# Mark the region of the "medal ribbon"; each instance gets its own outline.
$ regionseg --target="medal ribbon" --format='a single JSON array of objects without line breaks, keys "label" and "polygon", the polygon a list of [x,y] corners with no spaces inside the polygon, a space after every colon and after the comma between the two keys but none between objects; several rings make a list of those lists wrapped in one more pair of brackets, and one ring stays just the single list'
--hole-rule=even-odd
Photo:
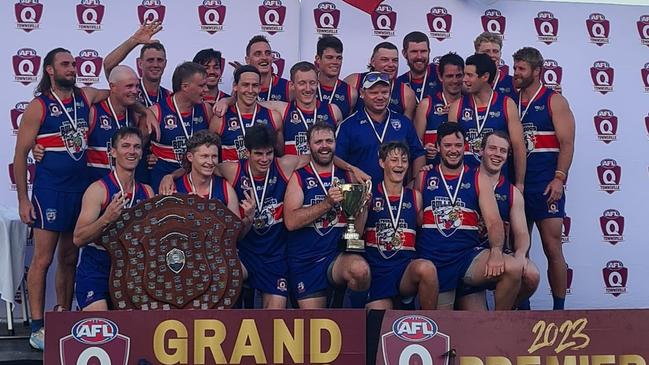
[{"label": "medal ribbon", "polygon": [[191,127],[190,133],[188,133],[182,114],[176,103],[175,95],[173,95],[172,98],[173,105],[179,118],[180,118],[180,123],[182,127],[184,134],[188,140],[192,135],[193,137],[194,125],[194,106],[192,106],[192,110],[191,119],[189,123]]},{"label": "medal ribbon", "polygon": [[438,165],[438,170],[440,175],[446,191],[449,198],[452,206],[455,206],[457,198],[457,196],[459,192],[463,177],[464,171],[464,167],[463,165],[459,176],[457,185],[456,190],[452,194],[449,187],[449,186],[443,173],[441,170],[441,165]]},{"label": "medal ribbon", "polygon": [[[328,191],[325,186],[316,169],[312,161],[309,164],[318,182],[326,195],[328,196]],[[334,170],[335,166],[332,162],[331,171],[331,180],[330,187],[333,186],[334,178]]]},{"label": "medal ribbon", "polygon": [[253,114],[252,115],[251,124],[248,126],[246,126],[242,117],[242,115],[238,106],[238,103],[235,103],[235,106],[239,120],[239,121],[243,136],[245,137],[246,133],[246,128],[249,127],[253,126],[255,122],[257,111],[257,105],[255,105]]},{"label": "medal ribbon", "polygon": [[401,188],[398,208],[397,209],[396,218],[392,212],[392,208],[387,190],[385,186],[384,182],[382,182],[382,187],[387,206],[391,221],[393,227],[395,231],[395,234],[399,234],[398,223],[400,219],[402,209],[402,205],[404,192],[403,185]]},{"label": "medal ribbon", "polygon": [[[428,74],[428,67],[427,65],[423,80],[422,86],[418,98],[416,94],[417,103],[418,103],[422,100],[424,93],[424,92],[426,85]],[[409,73],[408,76],[410,85],[412,85],[412,80],[411,73]]]},{"label": "medal ribbon", "polygon": [[539,94],[544,84],[540,84],[538,88],[529,101],[526,107],[522,112],[521,114],[522,106],[522,89],[519,93],[518,109],[520,114],[519,115],[522,124],[523,120],[527,113],[530,107],[533,103]]},{"label": "medal ribbon", "polygon": [[[328,102],[331,103],[333,102],[334,95],[338,85],[338,80],[336,80]],[[324,101],[321,89],[320,83],[318,83],[318,93],[319,99],[322,103]]]},{"label": "medal ribbon", "polygon": [[374,124],[374,123],[368,113],[366,108],[363,108],[369,123],[374,132],[374,133],[378,140],[380,144],[382,144],[386,133],[391,115],[390,109],[388,109],[388,113],[384,128],[382,133],[379,137],[379,135]]},{"label": "medal ribbon", "polygon": [[[132,181],[132,194],[129,203],[124,205],[124,208],[130,208],[132,207],[135,200],[136,183],[133,178]],[[113,169],[113,173],[121,192],[124,196],[126,194],[124,190],[124,188],[118,176],[116,169]]]},{"label": "medal ribbon", "polygon": [[492,89],[490,95],[489,100],[487,104],[486,111],[483,119],[481,124],[480,121],[480,116],[478,112],[478,106],[474,96],[472,96],[472,100],[474,105],[474,109],[478,134],[478,136],[480,136],[484,127],[489,116],[489,113],[493,98],[494,93]]},{"label": "medal ribbon", "polygon": [[153,103],[148,94],[144,85],[143,79],[141,77],[140,82],[141,89],[145,99],[146,106],[149,107],[155,104],[159,103],[160,96],[162,93],[160,89],[160,87],[158,87],[158,92],[157,94],[155,103]]},{"label": "medal ribbon", "polygon": [[[119,130],[122,127],[116,114],[109,96],[107,99],[107,103],[118,128]],[[129,109],[125,108],[125,126],[129,126],[128,114],[128,110]]]},{"label": "medal ribbon", "polygon": [[[191,177],[191,172],[187,174],[190,185],[191,186],[192,192],[200,196],[200,194],[196,188]],[[209,184],[209,188],[208,199],[212,199],[213,182],[213,178],[211,178]]]},{"label": "medal ribbon", "polygon": [[266,173],[262,191],[261,199],[258,198],[257,191],[254,176],[252,173],[249,162],[248,163],[247,170],[250,178],[254,197],[257,205],[258,212],[262,213],[262,207],[264,202],[268,184],[270,172],[270,166]]}]

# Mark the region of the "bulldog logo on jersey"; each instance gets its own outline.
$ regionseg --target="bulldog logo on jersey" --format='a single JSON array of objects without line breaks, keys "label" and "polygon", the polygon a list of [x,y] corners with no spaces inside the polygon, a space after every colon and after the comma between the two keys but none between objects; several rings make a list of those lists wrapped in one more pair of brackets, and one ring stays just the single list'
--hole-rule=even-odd
[{"label": "bulldog logo on jersey", "polygon": [[450,33],[452,24],[452,15],[448,12],[446,8],[442,7],[433,7],[428,14],[426,14],[428,25],[430,32],[430,37],[442,41],[451,37]]},{"label": "bulldog logo on jersey", "polygon": [[397,13],[393,10],[391,6],[386,4],[380,4],[371,14],[371,19],[374,30],[374,35],[386,39],[395,35],[395,31],[397,19]]},{"label": "bulldog logo on jersey", "polygon": [[237,152],[237,158],[240,160],[244,160],[248,159],[248,152],[245,146],[244,139],[245,138],[241,135],[240,135],[235,139],[234,144],[235,149]]},{"label": "bulldog logo on jersey", "polygon": [[12,125],[12,134],[17,135],[18,130],[24,111],[30,102],[22,101],[17,103],[16,103],[14,108],[10,112],[10,118]]},{"label": "bulldog logo on jersey", "polygon": [[316,32],[320,34],[327,35],[332,35],[338,33],[338,27],[340,19],[340,10],[336,8],[335,4],[327,1],[319,3],[317,7],[313,10],[315,23],[316,27]]},{"label": "bulldog logo on jersey", "polygon": [[637,28],[640,38],[641,44],[648,46],[649,46],[649,15],[642,15],[637,22]]},{"label": "bulldog logo on jersey", "polygon": [[201,26],[200,27],[202,31],[212,34],[223,30],[223,26],[226,14],[226,6],[222,4],[222,0],[203,0],[203,4],[198,6],[198,15]]},{"label": "bulldog logo on jersey", "polygon": [[263,209],[260,211],[256,209],[255,216],[253,222],[253,228],[255,232],[259,235],[266,234],[275,223],[277,223],[276,217],[276,213],[277,199],[271,198],[266,198],[263,204]]},{"label": "bulldog logo on jersey", "polygon": [[270,34],[271,35],[284,31],[283,25],[286,17],[286,7],[283,5],[281,0],[264,0],[262,5],[258,6],[258,12],[261,25],[261,30]]},{"label": "bulldog logo on jersey", "polygon": [[298,132],[296,136],[295,137],[295,144],[296,150],[298,155],[310,154],[310,150],[307,139],[307,133],[305,132]]},{"label": "bulldog logo on jersey", "polygon": [[617,135],[618,119],[611,110],[605,109],[600,109],[594,117],[594,122],[597,135],[598,139],[599,140],[607,144],[617,139]]},{"label": "bulldog logo on jersey", "polygon": [[434,216],[434,220],[438,231],[445,237],[449,237],[453,235],[457,229],[461,227],[463,220],[463,213],[461,207],[465,206],[459,197],[454,206],[447,197],[435,197],[433,201],[431,201],[430,205]]},{"label": "bulldog logo on jersey", "polygon": [[20,0],[14,4],[14,11],[17,24],[17,28],[29,32],[35,29],[38,29],[40,25],[40,21],[43,13],[43,4],[39,4],[39,0]]},{"label": "bulldog logo on jersey", "polygon": [[272,63],[273,73],[278,76],[282,77],[286,62],[282,57],[280,53],[276,51],[272,51],[271,53],[272,57]]},{"label": "bulldog logo on jersey", "polygon": [[79,4],[76,5],[76,14],[78,22],[78,29],[90,33],[101,30],[102,26],[101,23],[103,19],[105,7],[100,2],[100,0],[81,0]]},{"label": "bulldog logo on jersey", "polygon": [[[320,236],[324,236],[331,232],[334,227],[339,223],[339,212],[335,209],[331,209],[313,222],[313,226],[315,230]],[[311,206],[315,205],[323,201],[327,197],[323,195],[316,195],[315,198],[310,201]]]},{"label": "bulldog logo on jersey", "polygon": [[550,59],[545,59],[543,65],[541,72],[541,78],[544,85],[552,89],[556,88],[556,86],[561,84],[562,78],[562,73],[563,69],[556,60]]},{"label": "bulldog logo on jersey", "polygon": [[23,84],[24,85],[28,85],[33,82],[37,81],[37,74],[41,64],[41,58],[34,49],[28,48],[22,48],[17,51],[16,55],[12,56],[12,61],[14,73],[14,80]]},{"label": "bulldog logo on jersey", "polygon": [[137,7],[138,18],[141,25],[152,22],[157,21],[162,23],[164,20],[166,9],[165,5],[163,5],[161,0],[142,0],[142,4]]},{"label": "bulldog logo on jersey", "polygon": [[174,154],[174,156],[177,162],[181,162],[184,158],[186,153],[186,145],[187,141],[186,137],[182,136],[177,136],[171,143]]},{"label": "bulldog logo on jersey", "polygon": [[648,93],[649,93],[649,63],[645,63],[644,67],[641,70],[641,75],[644,86],[645,92]]},{"label": "bulldog logo on jersey", "polygon": [[611,159],[604,159],[596,169],[600,185],[600,190],[607,192],[608,194],[612,194],[615,192],[620,190],[621,170],[621,166],[619,166],[615,160]]},{"label": "bulldog logo on jersey", "polygon": [[616,245],[618,242],[622,242],[624,240],[623,236],[625,219],[618,210],[612,209],[606,209],[603,213],[599,220],[600,226],[602,233],[603,241]]},{"label": "bulldog logo on jersey", "polygon": [[79,52],[79,56],[75,57],[77,75],[77,81],[89,86],[99,81],[99,77],[102,69],[103,59],[96,50],[86,49]]},{"label": "bulldog logo on jersey", "polygon": [[628,269],[624,266],[622,262],[618,260],[612,260],[607,262],[604,268],[602,269],[603,277],[606,288],[605,292],[614,296],[615,298],[621,294],[626,293],[626,287],[628,275]]},{"label": "bulldog logo on jersey", "polygon": [[[85,151],[87,147],[87,122],[79,120],[75,129],[68,121],[63,122],[59,130],[68,154],[74,159],[78,161]],[[76,155],[81,154],[81,156]]]},{"label": "bulldog logo on jersey", "polygon": [[489,9],[481,16],[481,20],[482,26],[484,31],[494,33],[504,38],[505,31],[506,25],[506,18],[502,15],[500,11],[496,9]]},{"label": "bulldog logo on jersey", "polygon": [[591,78],[594,86],[594,90],[603,94],[613,91],[614,70],[607,61],[596,61],[590,69]]},{"label": "bulldog logo on jersey", "polygon": [[[404,220],[400,220],[399,225],[399,231],[395,230],[390,219],[379,219],[376,223],[376,231],[375,229],[377,247],[382,252],[388,252],[397,251],[401,249],[405,240],[405,235],[403,232],[403,228],[407,228]],[[395,238],[396,234],[399,238]]]},{"label": "bulldog logo on jersey", "polygon": [[552,43],[557,41],[557,37],[559,26],[558,19],[554,17],[552,13],[548,11],[540,11],[534,21],[534,23],[539,41],[543,42],[549,45]]},{"label": "bulldog logo on jersey", "polygon": [[562,224],[562,243],[569,243],[570,241],[571,222],[571,218],[569,216],[565,216],[563,219]]},{"label": "bulldog logo on jersey", "polygon": [[610,22],[606,19],[604,15],[600,13],[592,13],[586,21],[586,26],[589,36],[591,42],[599,46],[602,46],[609,43],[610,26]]}]

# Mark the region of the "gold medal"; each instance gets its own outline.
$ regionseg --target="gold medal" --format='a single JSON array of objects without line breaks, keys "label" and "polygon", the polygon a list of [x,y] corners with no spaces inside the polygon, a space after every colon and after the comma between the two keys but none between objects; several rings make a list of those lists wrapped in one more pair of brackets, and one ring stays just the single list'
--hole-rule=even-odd
[{"label": "gold medal", "polygon": [[265,223],[263,219],[261,218],[255,218],[253,224],[255,229],[259,230],[265,227]]},{"label": "gold medal", "polygon": [[402,247],[403,241],[400,232],[397,230],[392,237],[391,242],[392,247],[393,245],[393,249],[398,249]]}]

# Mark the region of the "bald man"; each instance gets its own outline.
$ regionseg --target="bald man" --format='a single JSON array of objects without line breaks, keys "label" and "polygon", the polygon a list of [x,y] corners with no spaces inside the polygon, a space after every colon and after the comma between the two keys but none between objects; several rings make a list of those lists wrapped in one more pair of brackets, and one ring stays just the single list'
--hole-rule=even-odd
[{"label": "bald man", "polygon": [[109,173],[111,169],[110,147],[112,138],[117,130],[125,126],[136,126],[138,115],[134,113],[133,108],[136,104],[138,93],[138,78],[134,70],[128,66],[118,65],[113,68],[108,76],[110,91],[110,96],[105,100],[92,106],[90,110],[87,161],[91,182],[100,179]]}]

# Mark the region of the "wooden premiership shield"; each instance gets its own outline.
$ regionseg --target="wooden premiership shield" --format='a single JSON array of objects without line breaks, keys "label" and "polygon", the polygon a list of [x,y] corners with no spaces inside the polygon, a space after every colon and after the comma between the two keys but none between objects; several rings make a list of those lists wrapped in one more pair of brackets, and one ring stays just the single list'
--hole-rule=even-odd
[{"label": "wooden premiership shield", "polygon": [[145,310],[189,308],[193,309],[230,308],[237,301],[243,282],[242,271],[236,250],[236,242],[242,227],[241,221],[221,201],[210,200],[193,195],[158,196],[142,202],[132,208],[123,211],[119,219],[106,228],[100,240],[111,256],[110,293],[114,309],[141,309]]}]

